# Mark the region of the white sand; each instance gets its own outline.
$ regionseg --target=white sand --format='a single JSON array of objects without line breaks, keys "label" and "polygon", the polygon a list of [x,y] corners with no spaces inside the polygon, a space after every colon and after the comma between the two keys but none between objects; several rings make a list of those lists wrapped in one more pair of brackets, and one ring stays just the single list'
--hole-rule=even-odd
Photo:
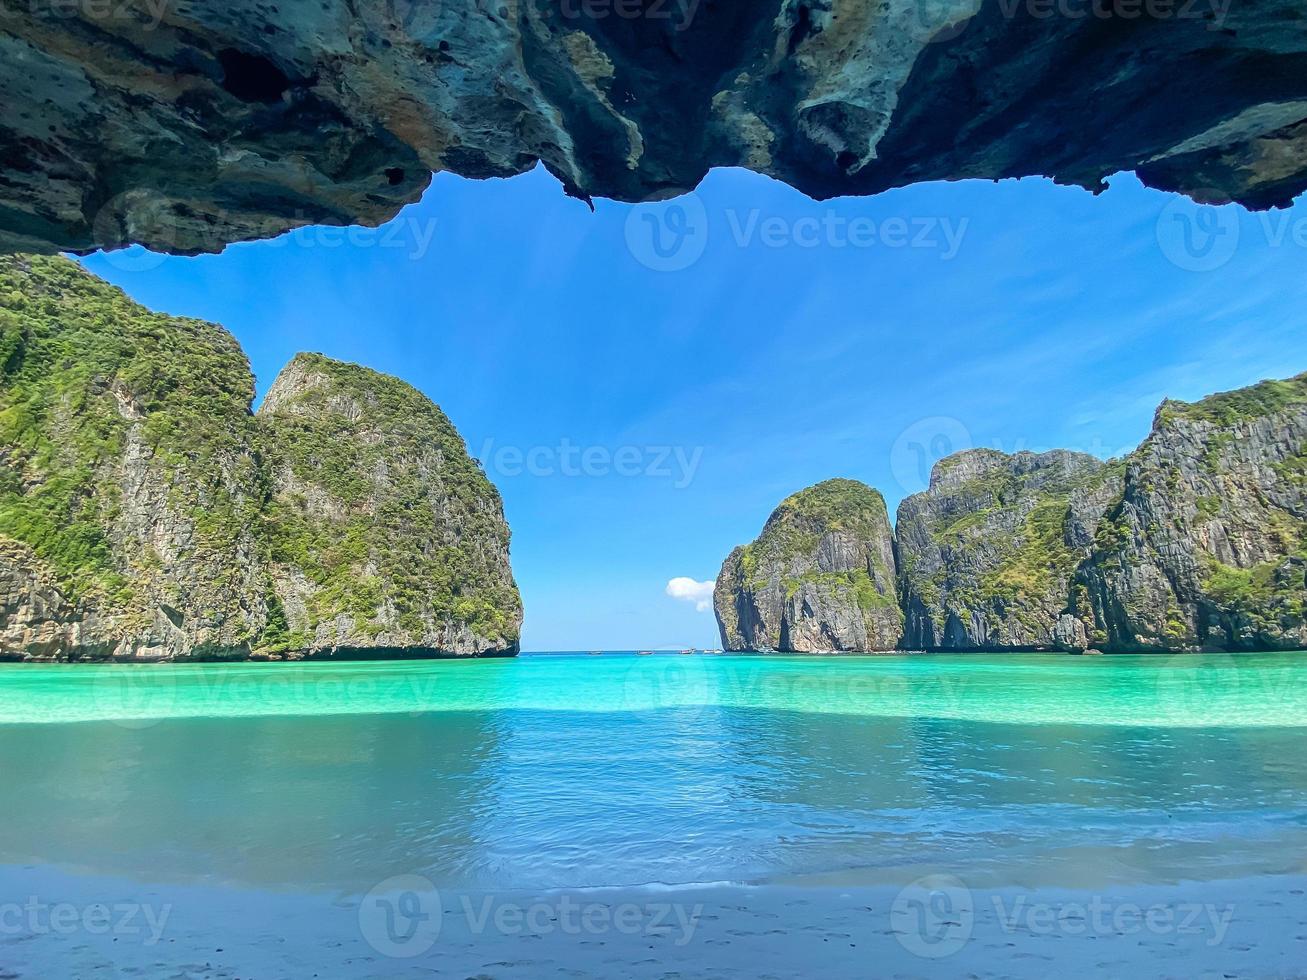
[{"label": "white sand", "polygon": [[0,867],[0,980],[80,978],[267,978],[554,977],[1009,977],[1066,980],[1073,977],[1307,977],[1307,877],[1283,876],[1190,884],[1106,889],[1100,893],[1050,888],[957,890],[957,883],[936,877],[919,886],[736,886],[499,894],[425,893],[417,882],[397,882],[410,893],[343,898],[212,886],[152,885],[36,867]]}]

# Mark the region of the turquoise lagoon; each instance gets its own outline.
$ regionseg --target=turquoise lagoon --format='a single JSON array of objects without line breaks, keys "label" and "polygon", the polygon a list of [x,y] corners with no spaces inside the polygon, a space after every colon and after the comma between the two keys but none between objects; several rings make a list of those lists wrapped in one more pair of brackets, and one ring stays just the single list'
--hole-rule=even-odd
[{"label": "turquoise lagoon", "polygon": [[865,882],[902,880],[928,867],[967,873],[968,880],[1075,886],[1112,882],[1167,882],[1304,871],[1307,859],[1307,654],[1092,657],[1017,655],[833,657],[525,655],[514,660],[357,663],[113,666],[8,665],[0,668],[1,864],[51,864],[78,872],[288,889],[357,892],[392,874],[421,873],[442,887],[539,888],[770,881]]}]

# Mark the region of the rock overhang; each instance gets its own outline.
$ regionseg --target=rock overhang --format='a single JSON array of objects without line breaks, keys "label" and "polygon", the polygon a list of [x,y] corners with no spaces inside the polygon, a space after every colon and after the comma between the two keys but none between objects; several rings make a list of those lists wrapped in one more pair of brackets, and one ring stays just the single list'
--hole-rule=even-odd
[{"label": "rock overhang", "polygon": [[0,249],[83,252],[135,243],[181,255],[218,251],[232,241],[265,238],[308,224],[379,224],[422,195],[434,171],[477,178],[518,174],[542,162],[574,196],[653,201],[693,188],[713,166],[738,166],[776,177],[814,198],[871,194],[923,180],[1044,176],[1098,192],[1109,174],[1134,170],[1146,184],[1212,203],[1237,202],[1257,209],[1286,204],[1307,185],[1307,22],[1291,0],[1238,7],[1215,0],[889,0],[663,0],[641,4],[587,0],[329,0],[313,5],[177,0],[92,5],[31,1],[0,21],[0,75],[7,102],[0,128]]}]

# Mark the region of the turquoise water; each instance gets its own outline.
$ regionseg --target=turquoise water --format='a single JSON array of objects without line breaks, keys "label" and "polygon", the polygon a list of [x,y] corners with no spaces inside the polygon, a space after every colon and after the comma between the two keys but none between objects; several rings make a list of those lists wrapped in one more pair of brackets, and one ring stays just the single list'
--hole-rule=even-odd
[{"label": "turquoise water", "polygon": [[791,879],[871,881],[930,864],[1006,882],[1166,881],[1307,869],[1307,655],[1145,657],[979,656],[807,658],[607,655],[524,656],[515,660],[293,665],[129,666],[7,666],[0,669],[1,863],[39,863],[147,878],[355,892],[393,874],[422,873],[440,885],[532,888]]}]

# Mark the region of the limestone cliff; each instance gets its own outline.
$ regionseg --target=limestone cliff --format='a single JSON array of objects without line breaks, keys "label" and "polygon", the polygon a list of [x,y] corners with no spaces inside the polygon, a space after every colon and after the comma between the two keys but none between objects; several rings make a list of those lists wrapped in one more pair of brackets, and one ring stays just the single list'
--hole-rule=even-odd
[{"label": "limestone cliff", "polygon": [[498,495],[470,458],[452,425],[425,397],[397,380],[314,355],[300,355],[283,373],[256,417],[251,411],[255,379],[235,339],[217,325],[150,312],[65,258],[0,257],[0,658],[163,660],[318,656],[462,655],[516,652],[522,609],[508,562],[508,536]]},{"label": "limestone cliff", "polygon": [[236,341],[219,326],[150,312],[64,258],[0,257],[0,539],[0,578],[6,594],[0,612],[0,646],[9,652],[60,658],[170,659],[181,656],[246,657],[266,621],[265,587],[253,528],[265,494],[253,445],[254,378]]},{"label": "limestone cliff", "polygon": [[871,193],[919,181],[1044,175],[1099,191],[1106,175],[1134,169],[1149,186],[1261,207],[1287,203],[1307,186],[1307,23],[1298,0],[1140,4],[1020,3],[1013,0],[649,0],[641,3],[534,0],[326,0],[304,3],[136,1],[7,3],[0,21],[0,159],[0,247],[31,251],[115,247],[130,241],[188,254],[309,224],[377,224],[418,198],[436,170],[478,178],[518,174],[543,161],[573,195],[643,200],[683,193],[714,166],[741,166],[776,177],[816,197]]},{"label": "limestone cliff", "polygon": [[895,555],[886,506],[880,493],[856,481],[836,479],[822,483],[787,498],[771,515],[756,542],[734,550],[724,564],[715,587],[714,606],[725,649],[798,652],[886,650],[895,648],[902,631],[902,618],[895,596]]},{"label": "limestone cliff", "polygon": [[1115,469],[1088,455],[1063,451],[1009,454],[979,448],[955,454],[935,464],[928,490],[905,499],[898,509],[897,530],[906,624],[904,646],[915,649],[1051,649],[1064,643],[1058,629],[1074,628],[1060,620],[1068,606],[1073,575],[1092,545],[1092,532],[1114,489]]},{"label": "limestone cliff", "polygon": [[1096,532],[1094,555],[1077,574],[1082,599],[1078,613],[1092,642],[1122,650],[1307,648],[1307,373],[1286,381],[1271,381],[1190,404],[1168,401],[1158,410],[1151,435],[1127,460],[1123,488]]},{"label": "limestone cliff", "polygon": [[876,630],[847,590],[824,594],[816,585],[836,579],[823,574],[845,550],[830,546],[821,507],[803,506],[805,499],[828,500],[832,484],[861,489],[837,494],[840,527],[863,527],[857,537],[878,543],[868,554],[897,556],[902,648],[934,650],[1102,650],[1107,652],[1307,649],[1307,373],[1285,381],[1270,381],[1189,404],[1167,400],[1158,410],[1150,437],[1125,459],[1106,462],[1068,451],[1007,454],[990,449],[967,450],[936,463],[928,489],[901,502],[892,546],[880,495],[851,481],[832,481],[798,494],[777,509],[757,543],[731,552],[716,583],[715,604],[724,648],[764,650],[884,650],[898,611],[887,612],[876,566],[868,563],[875,589]]},{"label": "limestone cliff", "polygon": [[516,653],[522,616],[520,601],[509,563],[509,532],[498,493],[468,454],[460,436],[438,407],[414,388],[393,377],[314,354],[300,354],[277,377],[258,412],[273,491],[267,519],[273,588],[285,626],[284,645],[316,655],[436,651],[454,654]]}]

